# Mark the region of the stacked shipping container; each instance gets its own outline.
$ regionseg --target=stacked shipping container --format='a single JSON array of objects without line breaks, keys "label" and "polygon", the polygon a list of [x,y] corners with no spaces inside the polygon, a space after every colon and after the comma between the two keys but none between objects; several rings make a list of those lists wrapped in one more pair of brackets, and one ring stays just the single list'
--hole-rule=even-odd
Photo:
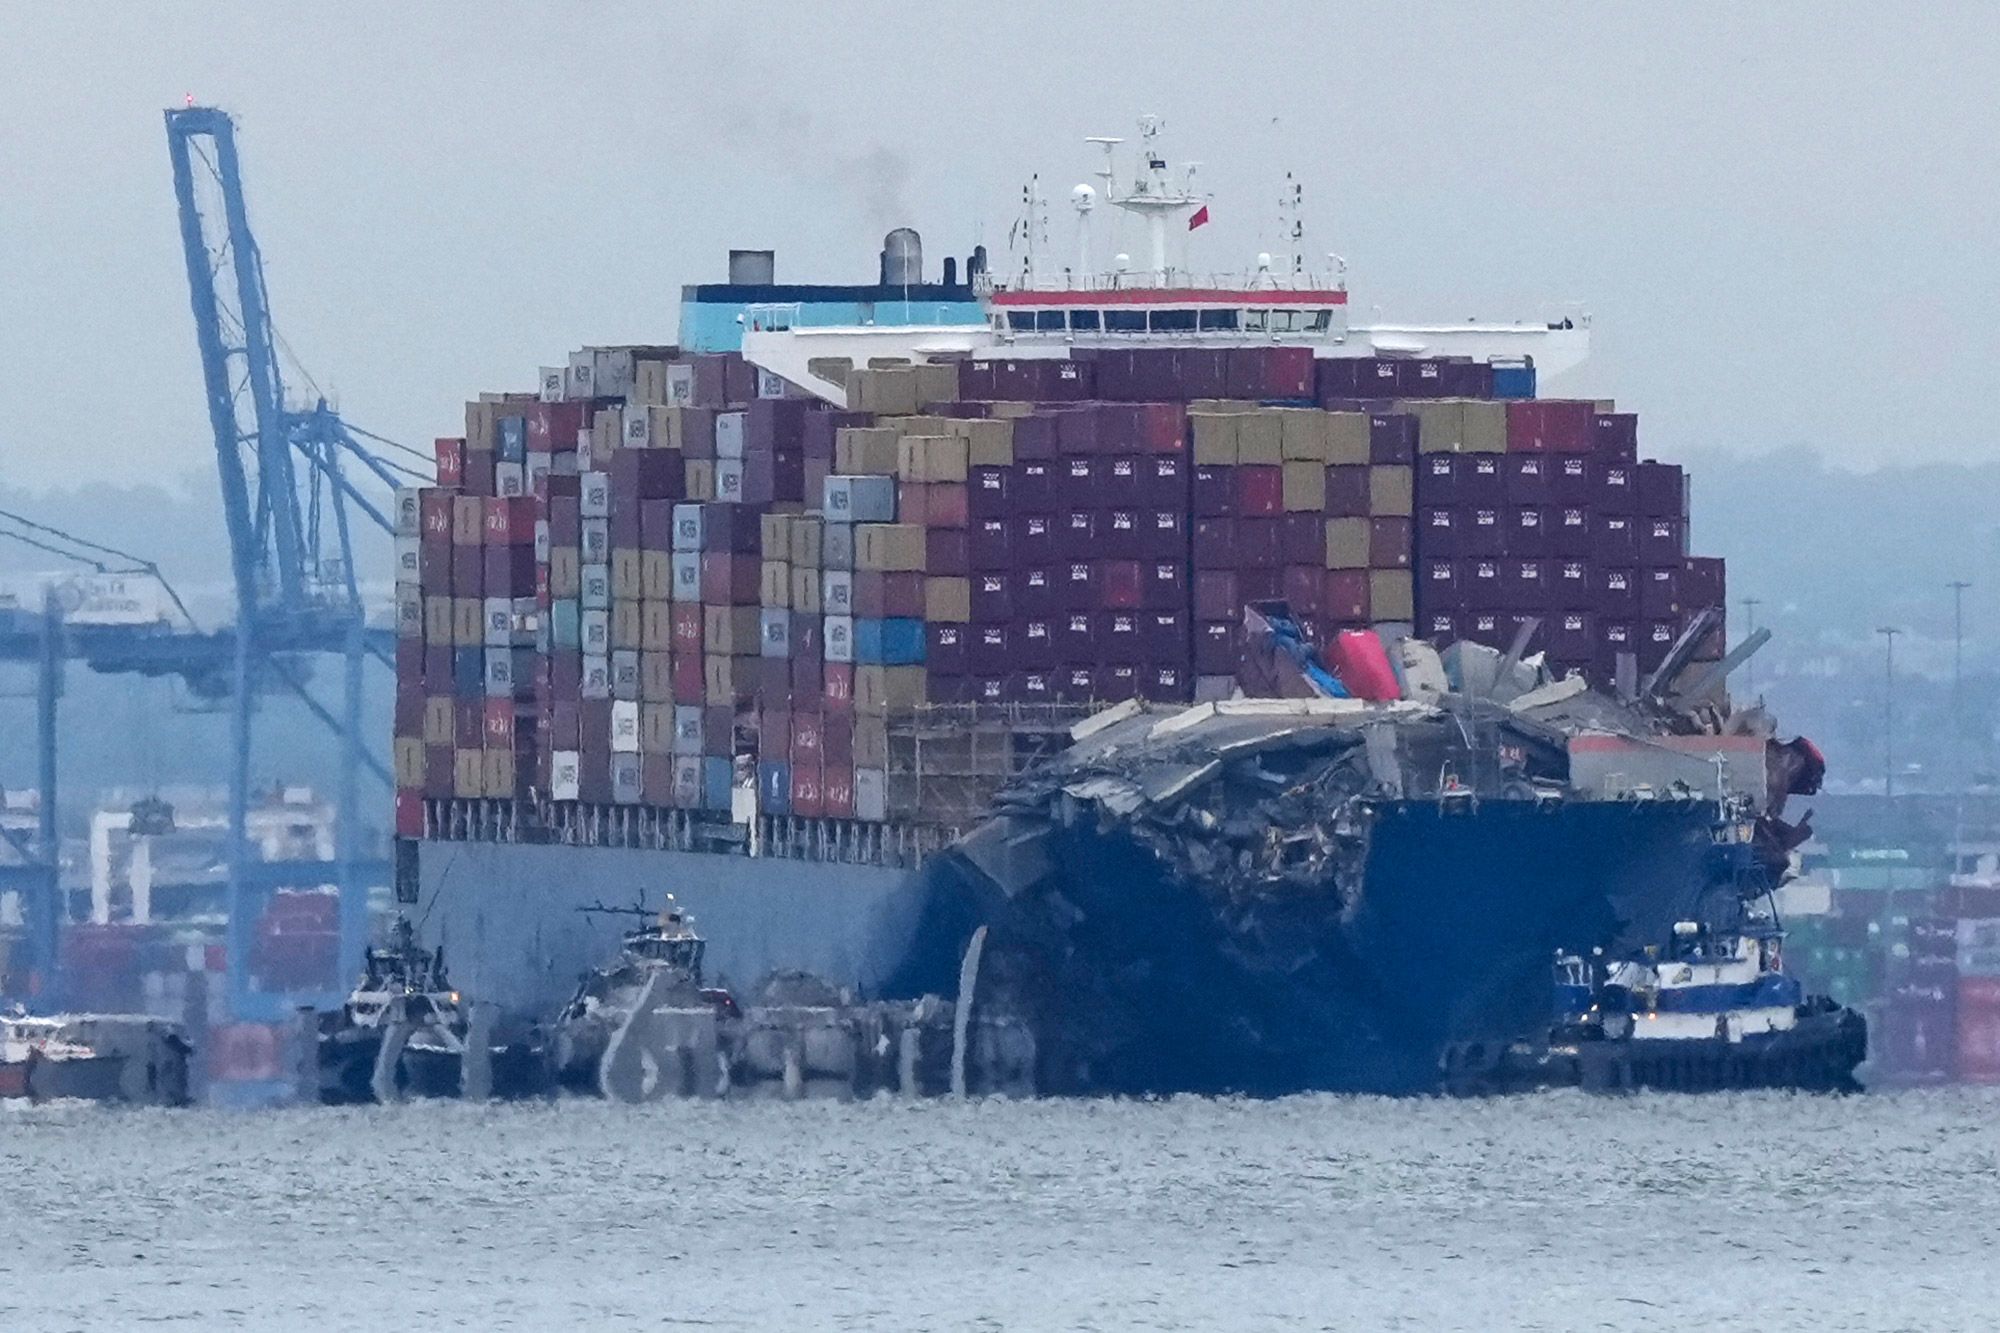
[{"label": "stacked shipping container", "polygon": [[1678,467],[1637,462],[1634,420],[1587,403],[1495,399],[1506,373],[1467,362],[1314,359],[1306,348],[1135,350],[1068,359],[979,360],[851,371],[848,411],[829,410],[732,356],[681,357],[671,348],[613,348],[579,352],[533,395],[490,395],[468,405],[465,437],[438,440],[438,486],[399,495],[398,830],[420,836],[425,799],[538,800],[729,813],[736,789],[754,779],[761,813],[880,822],[926,816],[895,736],[925,705],[1095,704],[1136,697],[1176,703],[1230,689],[1244,603],[1284,597],[1316,637],[1374,624],[1498,643],[1521,616],[1540,616],[1552,660],[1604,676],[1627,647],[1648,667],[1698,606],[1722,604],[1721,565],[1685,557],[1686,491]]}]

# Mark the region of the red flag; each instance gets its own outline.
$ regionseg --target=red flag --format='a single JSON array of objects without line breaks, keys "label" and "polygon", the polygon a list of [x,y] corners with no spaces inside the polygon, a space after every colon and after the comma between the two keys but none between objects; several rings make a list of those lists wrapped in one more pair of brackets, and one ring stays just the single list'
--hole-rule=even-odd
[{"label": "red flag", "polygon": [[1191,231],[1209,222],[1210,216],[1208,207],[1204,204],[1200,207],[1189,217],[1187,228]]}]

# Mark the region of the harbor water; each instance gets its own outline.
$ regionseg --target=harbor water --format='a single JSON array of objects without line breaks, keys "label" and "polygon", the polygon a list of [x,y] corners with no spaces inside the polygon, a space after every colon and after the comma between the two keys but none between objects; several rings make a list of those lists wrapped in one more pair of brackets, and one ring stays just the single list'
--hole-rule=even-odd
[{"label": "harbor water", "polygon": [[1745,1325],[1774,1329],[1992,1328],[2000,1312],[2000,1093],[1951,1089],[1842,1098],[1755,1094],[1597,1098],[1570,1093],[1487,1101],[1349,1099],[611,1105],[587,1101],[479,1107],[448,1103],[250,1114],[54,1106],[0,1110],[0,1328],[415,1328],[684,1327],[714,1329],[1646,1328]]}]

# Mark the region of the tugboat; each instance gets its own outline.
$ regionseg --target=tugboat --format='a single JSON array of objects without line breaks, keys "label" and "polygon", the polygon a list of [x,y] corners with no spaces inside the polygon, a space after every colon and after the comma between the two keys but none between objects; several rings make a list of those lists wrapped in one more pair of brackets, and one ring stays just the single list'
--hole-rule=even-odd
[{"label": "tugboat", "polygon": [[411,922],[399,916],[387,946],[366,950],[363,973],[340,1010],[321,1015],[318,1042],[319,1095],[324,1104],[351,1104],[393,1100],[402,1094],[445,1098],[459,1094],[468,1025],[461,1003],[446,974],[442,947],[430,952],[417,946]]},{"label": "tugboat", "polygon": [[611,964],[588,974],[555,1021],[552,1072],[559,1087],[622,1101],[647,1101],[671,1095],[701,1095],[724,1080],[722,1023],[741,1017],[729,991],[705,986],[701,969],[706,943],[671,896],[657,915],[642,907],[622,909],[595,906],[579,910],[629,914],[646,918],[646,924],[625,934],[619,955]]},{"label": "tugboat", "polygon": [[1753,854],[1754,822],[1725,806],[1715,826],[1717,872],[1692,918],[1675,922],[1671,940],[1620,958],[1564,952],[1555,958],[1553,1019],[1546,1041],[1517,1043],[1489,1068],[1447,1070],[1447,1089],[1464,1094],[1576,1085],[1595,1092],[1637,1089],[1696,1091],[1761,1088],[1833,1092],[1860,1091],[1855,1072],[1867,1053],[1865,1017],[1823,996],[1808,996],[1783,966],[1784,932],[1772,891]]}]

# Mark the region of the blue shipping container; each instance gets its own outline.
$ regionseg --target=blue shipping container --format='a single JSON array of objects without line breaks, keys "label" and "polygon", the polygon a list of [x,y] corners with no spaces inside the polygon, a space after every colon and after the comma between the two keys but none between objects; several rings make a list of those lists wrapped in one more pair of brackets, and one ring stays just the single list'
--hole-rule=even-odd
[{"label": "blue shipping container", "polygon": [[892,666],[922,664],[925,659],[924,621],[911,618],[855,618],[854,623],[854,659],[858,664]]},{"label": "blue shipping container", "polygon": [[521,417],[504,417],[499,420],[499,437],[496,451],[499,462],[523,462],[525,458],[525,419]]},{"label": "blue shipping container", "polygon": [[758,764],[759,812],[768,815],[784,815],[789,813],[791,789],[790,769],[787,763],[765,761]]},{"label": "blue shipping container", "polygon": [[732,809],[733,761],[729,757],[706,756],[702,762],[703,794],[703,809],[727,813]]},{"label": "blue shipping container", "polygon": [[479,648],[466,647],[453,649],[453,662],[454,694],[462,697],[481,696],[485,690],[485,667],[483,650]]},{"label": "blue shipping container", "polygon": [[1536,395],[1536,373],[1532,364],[1509,365],[1496,363],[1492,366],[1493,386],[1493,396],[1498,399],[1533,399]]}]

